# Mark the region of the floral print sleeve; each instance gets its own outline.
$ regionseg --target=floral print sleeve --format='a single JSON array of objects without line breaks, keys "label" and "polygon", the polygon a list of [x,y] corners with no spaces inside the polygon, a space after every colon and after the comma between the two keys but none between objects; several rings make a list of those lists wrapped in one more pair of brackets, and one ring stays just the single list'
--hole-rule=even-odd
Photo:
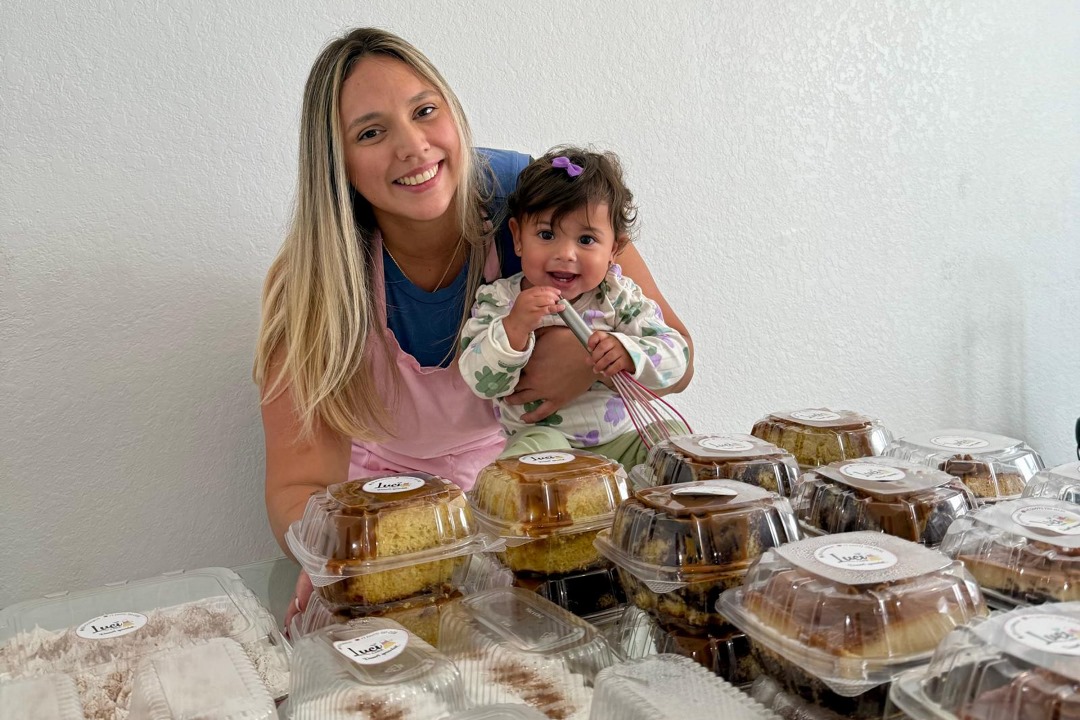
[{"label": "floral print sleeve", "polygon": [[467,384],[478,397],[489,399],[499,398],[513,393],[523,368],[531,355],[535,337],[531,335],[524,351],[516,351],[510,346],[503,325],[503,320],[512,306],[520,278],[516,276],[479,287],[470,318],[463,329],[460,340],[461,353],[458,363],[459,370]]}]

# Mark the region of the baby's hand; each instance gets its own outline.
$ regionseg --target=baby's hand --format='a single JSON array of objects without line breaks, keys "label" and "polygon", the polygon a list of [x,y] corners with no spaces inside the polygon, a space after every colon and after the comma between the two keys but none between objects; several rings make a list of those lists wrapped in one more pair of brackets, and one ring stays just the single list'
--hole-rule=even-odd
[{"label": "baby's hand", "polygon": [[595,331],[589,338],[588,346],[590,353],[587,362],[593,365],[594,372],[608,378],[612,377],[622,371],[634,372],[634,363],[628,351],[616,338],[604,331]]},{"label": "baby's hand", "polygon": [[542,319],[546,316],[563,310],[560,291],[552,287],[535,286],[522,291],[515,300],[512,309],[502,322],[511,348],[522,352],[528,344],[529,335],[541,325]]}]

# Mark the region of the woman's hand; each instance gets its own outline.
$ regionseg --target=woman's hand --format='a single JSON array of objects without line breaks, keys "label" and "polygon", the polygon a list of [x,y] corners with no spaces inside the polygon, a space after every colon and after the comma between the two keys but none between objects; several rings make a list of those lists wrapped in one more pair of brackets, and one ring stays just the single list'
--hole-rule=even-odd
[{"label": "woman's hand", "polygon": [[296,615],[301,613],[306,609],[313,591],[313,586],[309,576],[306,571],[301,570],[296,585],[295,593],[293,601],[289,605],[284,620],[284,627],[286,634],[288,634],[292,620]]},{"label": "woman's hand", "polygon": [[589,355],[574,335],[566,327],[550,326],[536,330],[536,343],[530,360],[522,371],[514,393],[505,398],[510,404],[525,404],[543,401],[540,405],[522,416],[522,420],[527,423],[535,423],[549,416],[584,393],[599,377],[593,372],[591,364],[584,361]]}]

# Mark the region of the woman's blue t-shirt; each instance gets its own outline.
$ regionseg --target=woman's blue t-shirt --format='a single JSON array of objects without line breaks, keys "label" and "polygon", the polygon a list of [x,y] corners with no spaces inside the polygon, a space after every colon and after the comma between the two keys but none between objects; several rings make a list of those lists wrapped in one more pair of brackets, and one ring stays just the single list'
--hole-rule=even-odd
[{"label": "woman's blue t-shirt", "polygon": [[[383,249],[383,260],[388,327],[394,334],[400,347],[415,358],[422,367],[447,367],[452,362],[460,323],[466,302],[472,303],[472,298],[466,298],[467,264],[448,286],[430,293],[412,284]],[[501,220],[496,235],[501,261],[502,276],[507,277],[520,271],[520,260],[513,251],[512,239],[505,214],[506,199],[516,186],[518,175],[531,160],[528,155],[511,151],[476,148],[476,152],[486,158],[494,176],[491,204],[487,209],[489,216]]]}]

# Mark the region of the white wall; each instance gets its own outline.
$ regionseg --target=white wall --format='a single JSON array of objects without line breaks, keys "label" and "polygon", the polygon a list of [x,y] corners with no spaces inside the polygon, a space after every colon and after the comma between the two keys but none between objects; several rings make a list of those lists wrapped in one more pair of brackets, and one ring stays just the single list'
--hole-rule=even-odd
[{"label": "white wall", "polygon": [[1080,412],[1080,199],[1080,3],[1002,0],[635,2],[294,2],[267,0],[228,3],[74,2],[5,3],[0,15],[2,47],[0,179],[0,605],[34,595],[184,567],[241,563],[277,553],[263,515],[261,427],[250,372],[262,276],[282,237],[291,199],[301,85],[321,44],[348,25],[373,24],[397,31],[425,50],[459,91],[481,143],[538,152],[558,142],[590,142],[622,153],[642,207],[641,247],[666,293],[695,333],[699,365],[693,389],[678,400],[700,430],[745,430],[766,411],[823,404],[872,412],[901,434],[928,426],[959,425],[1025,437],[1053,464],[1069,460],[1072,422]]}]

